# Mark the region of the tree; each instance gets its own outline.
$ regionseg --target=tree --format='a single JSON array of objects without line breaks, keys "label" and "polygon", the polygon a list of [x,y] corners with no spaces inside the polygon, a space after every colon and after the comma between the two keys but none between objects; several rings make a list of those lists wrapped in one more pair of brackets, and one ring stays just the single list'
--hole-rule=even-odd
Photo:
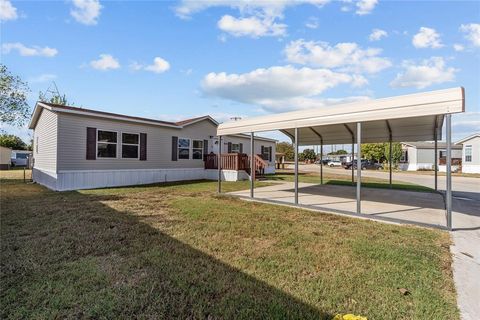
[{"label": "tree", "polygon": [[8,134],[0,134],[0,146],[1,146],[16,150],[27,150],[27,144],[19,137],[14,135]]},{"label": "tree", "polygon": [[[392,160],[393,164],[398,164],[402,155],[402,150],[401,143],[395,142],[396,143],[392,143]],[[386,161],[390,160],[389,159],[390,152],[389,147],[389,143],[384,143],[384,152]]]},{"label": "tree", "polygon": [[371,160],[378,162],[382,162],[385,158],[385,148],[383,143],[367,143],[361,145],[361,150],[362,156],[364,159]]},{"label": "tree", "polygon": [[336,155],[347,154],[349,153],[345,150],[341,149],[333,152],[328,153],[328,155]]},{"label": "tree", "polygon": [[316,155],[313,149],[306,149],[301,153],[299,155],[299,160],[301,161],[310,160],[314,160],[316,159]]},{"label": "tree", "polygon": [[27,102],[27,95],[30,90],[26,82],[22,81],[20,77],[15,75],[11,74],[5,65],[0,64],[0,122],[11,125],[22,126],[29,117],[30,115],[30,109]]},{"label": "tree", "polygon": [[55,82],[52,82],[52,85],[44,92],[40,91],[39,94],[39,101],[62,105],[68,105],[69,103],[67,99],[65,94],[61,95],[59,91],[57,86]]},{"label": "tree", "polygon": [[292,161],[294,158],[294,149],[292,144],[287,142],[280,142],[276,144],[276,152],[279,153],[284,153],[285,155],[285,159],[288,161]]}]

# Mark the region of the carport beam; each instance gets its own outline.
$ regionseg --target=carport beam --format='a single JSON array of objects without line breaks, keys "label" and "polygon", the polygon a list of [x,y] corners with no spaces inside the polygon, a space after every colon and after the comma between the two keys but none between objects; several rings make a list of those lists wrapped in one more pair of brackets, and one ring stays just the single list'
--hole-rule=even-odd
[{"label": "carport beam", "polygon": [[221,179],[222,181],[221,174],[221,155],[222,137],[220,136],[218,136],[218,142],[219,144],[217,161],[218,177],[218,193],[221,193]]},{"label": "carport beam", "polygon": [[451,114],[447,114],[446,116],[446,150],[447,154],[446,159],[446,204],[447,222],[447,226],[448,230],[452,230],[452,190],[451,167]]},{"label": "carport beam", "polygon": [[299,140],[298,133],[298,128],[295,128],[295,132],[294,136],[295,140],[294,157],[294,190],[295,194],[294,197],[294,201],[295,205],[298,205],[298,172],[299,168],[298,159],[298,150],[299,152],[298,144]]},{"label": "carport beam", "polygon": [[[357,214],[361,214],[361,123],[357,121],[357,185],[356,192],[357,210]],[[353,161],[352,163],[352,168],[353,166]]]},{"label": "carport beam", "polygon": [[254,132],[251,132],[251,138],[250,145],[251,143],[250,150],[251,150],[250,157],[250,197],[253,198],[254,198],[254,190],[255,174],[256,174],[255,167],[255,162],[254,143]]}]

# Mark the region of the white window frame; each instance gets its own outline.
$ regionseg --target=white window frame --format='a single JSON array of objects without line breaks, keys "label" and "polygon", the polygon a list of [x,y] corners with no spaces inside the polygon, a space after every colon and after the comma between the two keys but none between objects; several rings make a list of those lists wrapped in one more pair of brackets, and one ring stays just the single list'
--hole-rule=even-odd
[{"label": "white window frame", "polygon": [[[264,149],[264,153],[262,155],[264,158],[265,161],[271,161],[268,159],[271,159],[270,148],[269,146],[264,146],[263,151]],[[269,156],[265,157],[263,156],[267,155]],[[273,147],[272,150],[273,152]]]},{"label": "white window frame", "polygon": [[[190,138],[180,137],[178,138],[177,147],[177,160],[188,160],[192,159],[191,156],[192,143],[192,139]],[[189,151],[189,153],[188,158],[180,158],[180,149],[188,149]],[[187,140],[189,141],[189,145],[188,148],[182,147],[180,147],[180,140]]]},{"label": "white window frame", "polygon": [[[122,159],[126,159],[139,160],[140,156],[140,133],[126,132],[121,132],[121,140],[120,145],[121,143],[120,158]],[[123,157],[123,145],[126,145],[137,146],[137,157],[135,158],[129,158]],[[127,143],[123,143],[123,134],[127,134],[136,135],[138,136],[138,142],[137,144]],[[117,140],[118,142],[118,139]]]},{"label": "white window frame", "polygon": [[[191,148],[192,160],[202,160],[203,162],[204,154],[204,141],[199,139],[192,139],[191,142]],[[194,150],[200,150],[201,152],[201,157],[199,159],[195,159],[193,158]],[[201,142],[202,146],[201,148],[194,148],[194,142],[197,141]]]},{"label": "white window frame", "polygon": [[[473,153],[473,149],[472,145],[466,145],[465,148],[465,162],[472,162]],[[467,148],[470,152],[470,153],[468,156],[467,153]],[[467,156],[471,157],[469,158],[471,159],[467,160]]]},{"label": "white window frame", "polygon": [[[119,138],[119,131],[111,130],[107,129],[103,129],[97,128],[96,131],[96,159],[102,159],[100,160],[107,159],[105,160],[112,159],[118,159],[119,147],[118,148]],[[114,132],[116,133],[117,141],[116,143],[110,142],[100,142],[102,144],[115,144],[116,146],[116,153],[115,157],[102,157],[98,155],[98,143],[99,145],[98,136],[99,131]]]},{"label": "white window frame", "polygon": [[[240,153],[240,143],[232,143],[231,146],[231,152],[234,153]],[[236,145],[238,148],[238,149],[233,147]]]}]

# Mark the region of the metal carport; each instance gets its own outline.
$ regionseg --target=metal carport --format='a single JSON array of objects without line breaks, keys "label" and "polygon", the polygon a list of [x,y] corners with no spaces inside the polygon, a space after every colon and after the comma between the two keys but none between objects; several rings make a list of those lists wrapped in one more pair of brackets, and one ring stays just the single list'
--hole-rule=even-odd
[{"label": "metal carport", "polygon": [[[245,133],[250,133],[253,141],[254,134],[260,132],[278,130],[290,137],[295,147],[295,204],[298,205],[298,147],[309,145],[348,144],[357,145],[357,214],[361,214],[361,143],[413,141],[434,140],[442,139],[442,128],[445,121],[446,129],[447,157],[447,182],[445,199],[446,203],[447,225],[448,230],[452,228],[451,206],[452,200],[451,189],[451,114],[464,112],[464,88],[459,87],[448,89],[345,104],[340,104],[328,107],[311,108],[304,110],[249,118],[220,124],[217,130],[219,138],[226,135]],[[251,197],[254,198],[254,179],[251,178]],[[221,192],[220,166],[219,173],[218,185]],[[435,165],[435,181],[436,179],[437,165]]]}]

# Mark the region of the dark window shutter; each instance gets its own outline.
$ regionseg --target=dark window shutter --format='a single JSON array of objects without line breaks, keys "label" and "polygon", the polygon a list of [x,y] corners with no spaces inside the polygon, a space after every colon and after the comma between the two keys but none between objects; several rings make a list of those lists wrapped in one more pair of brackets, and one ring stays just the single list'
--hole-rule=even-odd
[{"label": "dark window shutter", "polygon": [[271,146],[267,148],[269,148],[269,160],[271,163],[272,159],[272,147]]},{"label": "dark window shutter", "polygon": [[174,136],[172,136],[172,161],[177,161],[178,159],[178,137]]},{"label": "dark window shutter", "polygon": [[96,160],[96,138],[97,132],[96,128],[88,127],[87,128],[86,151],[86,159],[89,160]]},{"label": "dark window shutter", "polygon": [[240,143],[239,146],[239,153],[243,153],[243,143]]},{"label": "dark window shutter", "polygon": [[227,149],[228,153],[230,153],[232,152],[232,143],[230,142],[228,142],[228,151]]},{"label": "dark window shutter", "polygon": [[261,146],[261,158],[265,160],[264,155],[264,146]]},{"label": "dark window shutter", "polygon": [[204,161],[206,161],[206,157],[208,153],[208,140],[204,140],[203,143],[203,157]]},{"label": "dark window shutter", "polygon": [[140,158],[139,160],[143,161],[147,160],[147,134],[145,133],[140,133]]}]

